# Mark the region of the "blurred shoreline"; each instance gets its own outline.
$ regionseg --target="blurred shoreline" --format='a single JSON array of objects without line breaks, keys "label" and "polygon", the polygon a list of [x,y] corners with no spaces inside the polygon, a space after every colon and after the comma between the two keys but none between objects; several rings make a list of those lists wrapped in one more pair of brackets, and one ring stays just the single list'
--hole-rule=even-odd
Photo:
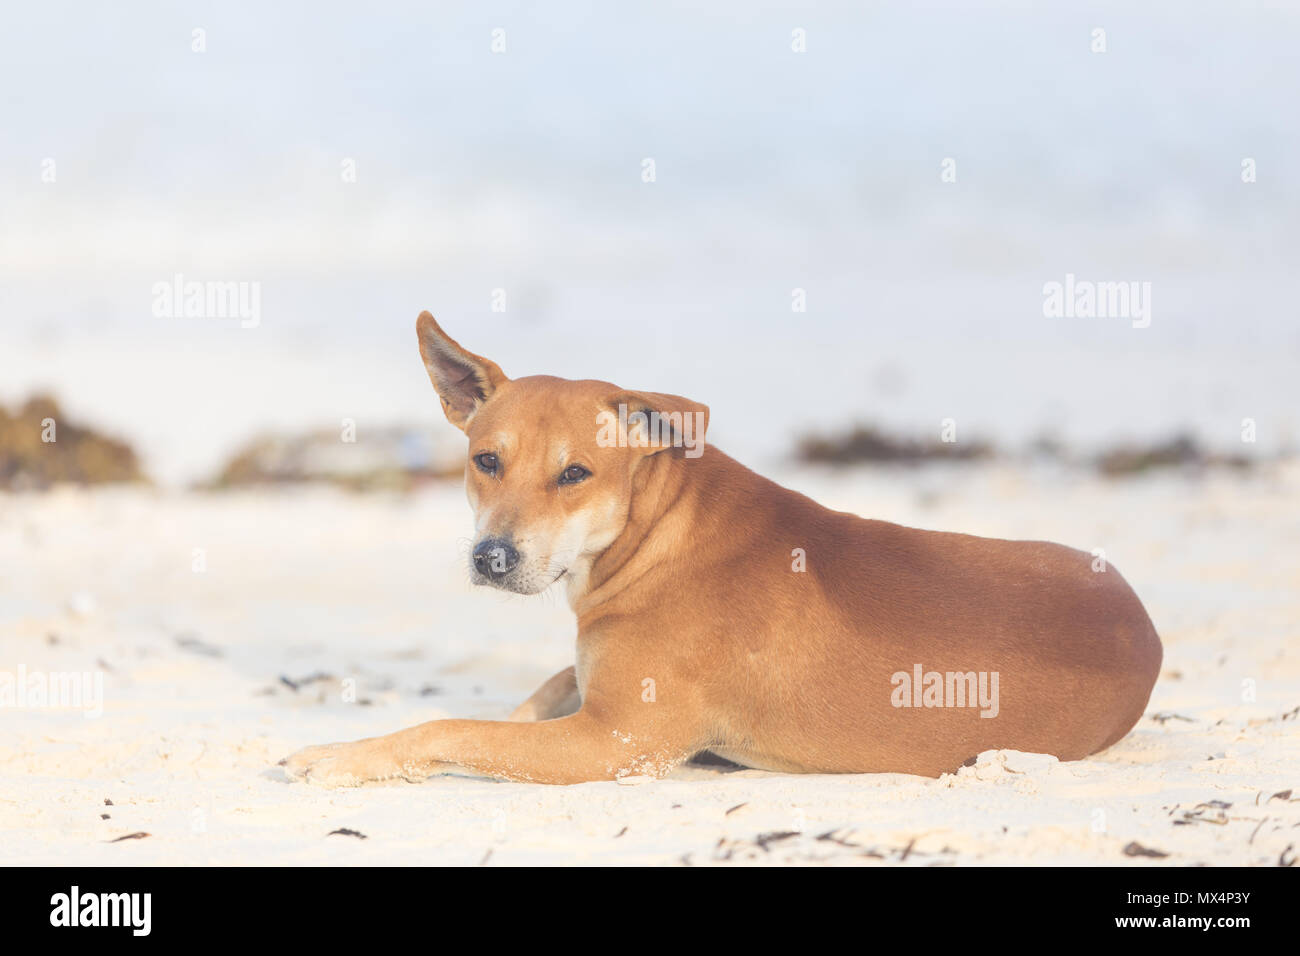
[{"label": "blurred shoreline", "polygon": [[[1094,472],[1114,479],[1170,469],[1191,477],[1218,468],[1249,472],[1296,459],[1290,447],[1266,453],[1247,440],[1237,452],[1216,451],[1185,430],[1148,442],[1128,441],[1091,449],[1072,446],[1047,433],[1026,444],[1007,448],[983,438],[957,440],[955,423],[924,435],[889,430],[861,421],[838,430],[801,434],[770,467],[798,465],[836,470],[849,468],[910,467],[935,463],[956,466],[990,463],[1025,468],[1048,465],[1070,472]],[[449,428],[402,425],[359,426],[355,420],[345,418],[337,428],[319,427],[301,431],[263,430],[241,443],[217,469],[184,487],[211,492],[243,487],[330,484],[356,491],[410,490],[431,482],[461,480],[466,453],[462,434]],[[101,433],[66,415],[50,396],[34,395],[10,411],[0,404],[0,490],[38,490],[65,483],[93,485],[120,482],[151,482],[129,440]]]}]

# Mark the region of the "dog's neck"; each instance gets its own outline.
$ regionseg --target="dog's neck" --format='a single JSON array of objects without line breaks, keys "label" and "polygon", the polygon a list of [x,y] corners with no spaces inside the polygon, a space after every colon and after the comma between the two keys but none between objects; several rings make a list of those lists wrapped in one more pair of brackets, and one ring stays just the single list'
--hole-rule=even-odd
[{"label": "dog's neck", "polygon": [[752,526],[750,506],[756,500],[801,499],[814,509],[824,510],[812,502],[776,485],[720,451],[711,445],[702,457],[688,458],[676,450],[659,453],[641,461],[634,478],[628,522],[610,545],[569,573],[567,598],[582,627],[585,616],[611,609],[603,606],[635,587],[640,578],[657,577],[670,561],[677,575],[688,574],[684,565],[704,566],[745,548],[744,541],[760,530]]},{"label": "dog's neck", "polygon": [[629,515],[626,525],[609,546],[570,571],[567,594],[570,606],[579,617],[599,605],[667,557],[669,552],[656,544],[678,520],[689,520],[694,510],[694,486],[698,476],[691,469],[703,472],[709,470],[703,459],[718,452],[711,448],[701,459],[687,459],[678,452],[670,451],[650,456],[640,462],[634,477]]}]

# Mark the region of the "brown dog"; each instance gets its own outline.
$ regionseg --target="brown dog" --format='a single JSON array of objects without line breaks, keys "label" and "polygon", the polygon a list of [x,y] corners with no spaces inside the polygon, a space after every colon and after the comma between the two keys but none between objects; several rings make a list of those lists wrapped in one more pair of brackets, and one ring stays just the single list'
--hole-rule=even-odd
[{"label": "brown dog", "polygon": [[475,514],[475,581],[527,595],[562,580],[578,622],[575,665],[552,678],[506,721],[440,720],[382,737],[303,750],[282,761],[292,776],[332,786],[400,776],[412,780],[459,768],[504,779],[561,784],[665,772],[705,749],[750,767],[792,772],[901,772],[934,776],[955,769],[983,749],[1007,748],[1079,759],[1119,741],[1143,713],[1161,664],[1162,646],[1140,601],[1113,567],[1096,567],[1090,555],[1058,545],[917,530],[831,511],[756,474],[703,441],[708,409],[677,396],[621,390],[607,383],[537,376],[510,380],[496,364],[460,348],[426,311],[416,322],[421,354],[448,419],[468,434],[467,493]]}]

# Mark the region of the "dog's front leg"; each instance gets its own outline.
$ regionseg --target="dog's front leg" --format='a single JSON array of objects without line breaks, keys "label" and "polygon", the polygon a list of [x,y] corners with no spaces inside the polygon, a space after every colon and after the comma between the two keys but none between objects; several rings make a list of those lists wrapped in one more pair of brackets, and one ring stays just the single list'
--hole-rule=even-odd
[{"label": "dog's front leg", "polygon": [[575,668],[570,666],[549,679],[511,714],[508,719],[512,721],[534,721],[555,719],[575,713],[581,707],[581,699],[578,689]]},{"label": "dog's front leg", "polygon": [[584,709],[567,717],[530,723],[451,719],[434,721],[386,736],[302,750],[281,762],[292,777],[327,786],[353,786],[369,780],[400,778],[414,780],[451,769],[448,765],[506,780],[553,784],[567,784],[637,775],[663,776],[695,750],[687,741],[660,728],[620,726],[616,720],[601,719]]}]

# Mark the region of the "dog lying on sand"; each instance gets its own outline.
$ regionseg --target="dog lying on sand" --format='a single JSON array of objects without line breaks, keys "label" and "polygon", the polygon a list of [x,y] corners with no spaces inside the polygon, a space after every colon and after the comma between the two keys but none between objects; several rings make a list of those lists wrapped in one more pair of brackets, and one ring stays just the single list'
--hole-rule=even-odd
[{"label": "dog lying on sand", "polygon": [[1060,545],[918,530],[832,511],[755,473],[705,442],[709,409],[677,396],[544,376],[509,379],[495,363],[461,348],[426,311],[416,320],[421,355],[447,418],[469,437],[466,489],[476,522],[471,569],[477,583],[527,595],[560,583],[578,622],[575,664],[552,677],[505,721],[442,719],[377,738],[308,748],[281,761],[292,777],[331,786],[466,770],[503,779],[560,784],[664,773],[704,750],[746,766],[784,772],[898,772],[934,776],[954,770],[981,751],[1006,748],[1079,759],[1118,742],[1141,717],[1161,666],[1162,645],[1141,602],[1113,566],[1094,571],[1092,556]]}]

